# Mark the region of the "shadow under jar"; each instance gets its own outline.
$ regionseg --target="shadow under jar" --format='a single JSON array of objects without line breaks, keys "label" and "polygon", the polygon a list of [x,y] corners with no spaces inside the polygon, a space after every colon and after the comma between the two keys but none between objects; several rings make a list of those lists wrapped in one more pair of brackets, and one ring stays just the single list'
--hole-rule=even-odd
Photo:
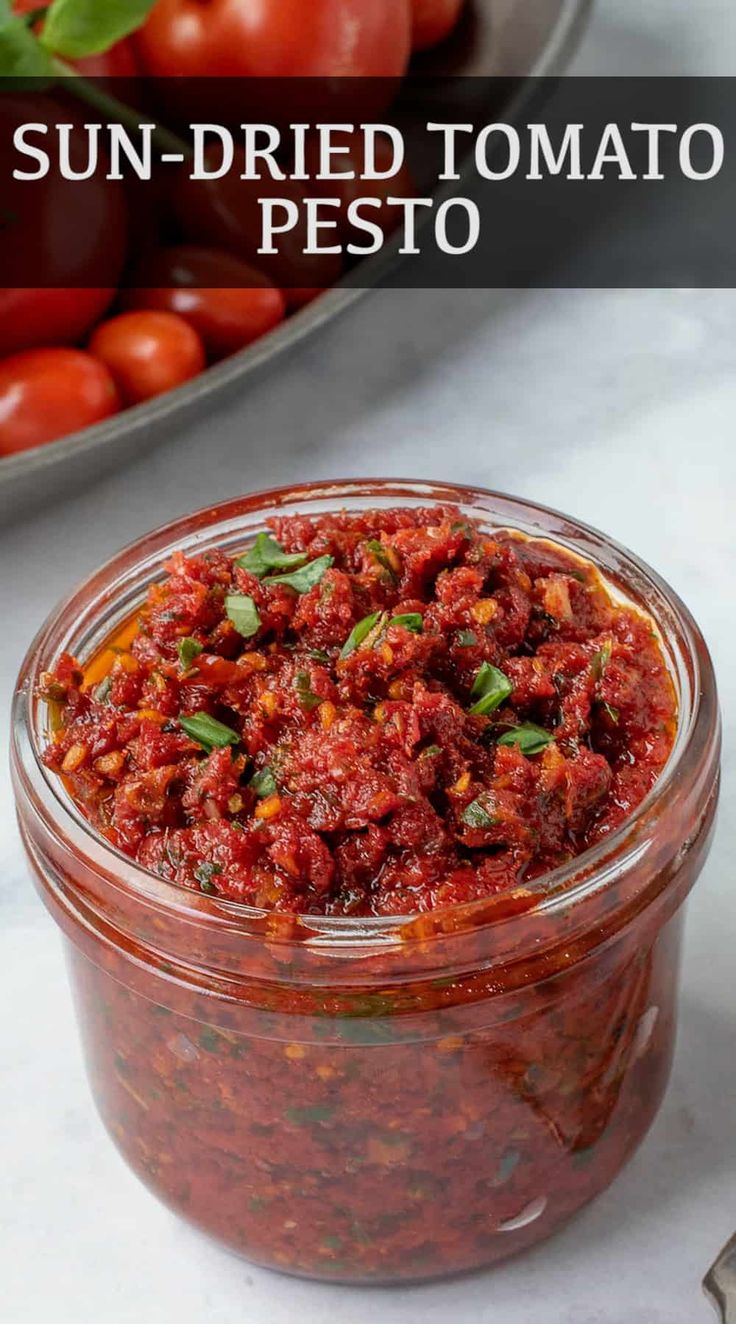
[{"label": "shadow under jar", "polygon": [[[719,725],[714,677],[706,647],[687,609],[650,569],[601,535],[545,508],[479,490],[406,482],[373,480],[308,486],[240,499],[176,522],[124,550],[56,611],[36,640],[22,670],[15,705],[13,772],[22,835],[40,893],[64,935],[94,1098],[107,1129],[132,1168],[166,1204],[227,1246],[264,1265],[318,1279],[382,1283],[429,1278],[487,1265],[539,1241],[608,1185],[637,1147],[658,1110],[671,1067],[684,904],[708,850],[718,793]],[[509,528],[551,540],[596,563],[610,586],[655,620],[678,697],[679,731],[665,772],[631,818],[601,843],[550,875],[496,897],[415,917],[364,919],[279,916],[186,890],[149,874],[99,838],[40,758],[50,719],[38,694],[39,678],[65,650],[89,659],[129,616],[174,549],[241,551],[273,514],[423,505],[452,502],[490,531]]]}]

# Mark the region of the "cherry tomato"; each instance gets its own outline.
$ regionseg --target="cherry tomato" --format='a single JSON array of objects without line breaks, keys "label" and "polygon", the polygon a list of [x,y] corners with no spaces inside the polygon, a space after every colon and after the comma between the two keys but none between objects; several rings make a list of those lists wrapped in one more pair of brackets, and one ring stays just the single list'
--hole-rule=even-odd
[{"label": "cherry tomato", "polygon": [[116,293],[115,288],[95,289],[6,289],[0,290],[0,357],[22,350],[35,347],[73,344],[84,340],[92,328],[106,312]]},{"label": "cherry tomato", "polygon": [[[224,250],[259,268],[283,291],[289,306],[299,306],[291,296],[296,287],[323,290],[336,282],[342,270],[342,260],[339,254],[306,255],[303,251],[307,241],[306,222],[301,202],[303,186],[290,181],[244,181],[239,178],[241,170],[236,154],[234,166],[227,176],[215,180],[193,181],[186,170],[179,177],[172,200],[177,219],[187,239],[197,244]],[[300,209],[300,220],[293,230],[277,237],[278,255],[267,257],[259,254],[262,226],[262,217],[258,199],[270,197],[293,200]]]},{"label": "cherry tomato", "polygon": [[8,455],[41,445],[98,422],[117,412],[122,406],[114,382],[104,365],[85,352],[76,349],[53,348],[31,350],[11,356],[0,363],[0,455]]},{"label": "cherry tomato", "polygon": [[139,267],[136,278],[142,282],[140,287],[128,290],[124,296],[125,307],[137,309],[159,309],[178,314],[201,336],[209,356],[214,359],[223,358],[245,347],[271,330],[283,320],[287,311],[283,294],[258,272],[229,254],[205,248],[181,246],[156,252]]},{"label": "cherry tomato", "polygon": [[136,78],[139,71],[134,47],[131,41],[124,39],[117,43],[106,52],[82,58],[73,62],[80,73],[89,78],[123,78],[131,80]]},{"label": "cherry tomato", "polygon": [[146,72],[159,77],[182,75],[193,77],[250,76],[269,78],[288,77],[402,77],[410,55],[411,23],[409,0],[207,0],[159,0],[143,28],[136,35],[137,45]]},{"label": "cherry tomato", "polygon": [[200,373],[206,366],[204,347],[198,334],[180,317],[167,311],[130,311],[122,314],[100,325],[91,338],[89,351],[107,367],[125,403],[134,404],[147,400],[173,389]]},{"label": "cherry tomato", "polygon": [[447,38],[458,22],[466,0],[411,0],[413,13],[413,31],[412,42],[414,50],[423,50],[438,44]]}]

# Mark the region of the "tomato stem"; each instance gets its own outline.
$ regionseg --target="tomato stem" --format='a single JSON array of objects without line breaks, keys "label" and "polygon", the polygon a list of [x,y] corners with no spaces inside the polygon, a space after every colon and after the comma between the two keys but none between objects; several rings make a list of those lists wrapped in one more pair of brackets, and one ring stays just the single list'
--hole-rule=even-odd
[{"label": "tomato stem", "polygon": [[[134,131],[139,131],[141,116],[139,112],[103,90],[97,83],[84,77],[74,67],[58,57],[54,57],[52,63],[54,72],[66,80],[68,92],[100,111],[107,117]],[[186,159],[191,158],[191,149],[184,140],[164,126],[156,124],[152,135],[153,141],[161,152],[180,154]]]}]

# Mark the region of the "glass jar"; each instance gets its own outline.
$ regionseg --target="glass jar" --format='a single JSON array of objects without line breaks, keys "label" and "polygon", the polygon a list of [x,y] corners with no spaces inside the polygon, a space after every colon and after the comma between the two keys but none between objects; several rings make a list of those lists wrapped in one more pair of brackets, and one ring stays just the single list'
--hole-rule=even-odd
[{"label": "glass jar", "polygon": [[[34,643],[21,672],[15,707],[13,769],[21,831],[39,892],[64,934],[93,1093],[104,1124],[131,1166],[163,1201],[224,1244],[259,1263],[302,1275],[354,1283],[417,1280],[485,1266],[543,1238],[608,1184],[635,1150],[657,1112],[668,1078],[674,1037],[684,902],[703,864],[713,825],[719,778],[719,722],[713,669],[702,637],[685,607],[649,568],[598,533],[549,510],[484,491],[412,482],[369,480],[262,493],[194,514],[150,535],[116,556],[54,613]],[[49,720],[37,686],[63,649],[88,659],[121,627],[173,550],[242,549],[270,514],[452,502],[491,530],[509,527],[553,540],[596,563],[614,590],[650,613],[658,627],[679,698],[680,727],[669,765],[638,811],[607,839],[563,868],[509,894],[417,917],[358,919],[273,915],[178,887],[148,873],[100,839],[40,759]]]}]

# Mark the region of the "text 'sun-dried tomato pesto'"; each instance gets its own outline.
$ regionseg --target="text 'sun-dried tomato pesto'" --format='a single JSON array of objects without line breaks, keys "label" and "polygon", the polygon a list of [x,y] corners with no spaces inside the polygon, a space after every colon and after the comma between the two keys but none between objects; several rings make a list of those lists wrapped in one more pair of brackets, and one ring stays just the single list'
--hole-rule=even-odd
[{"label": "text 'sun-dried tomato pesto'", "polygon": [[335,1281],[413,1281],[490,1264],[542,1239],[610,1183],[645,1135],[663,1097],[673,1049],[684,901],[704,861],[717,801],[719,743],[715,685],[705,645],[684,606],[650,571],[600,535],[548,510],[483,492],[372,480],[250,496],[183,519],[119,554],[51,617],[27,661],[18,691],[13,772],[21,826],[36,884],[64,934],[94,1097],[109,1132],[136,1173],[170,1206],[229,1247],[264,1265]]},{"label": "text 'sun-dried tomato pesto'", "polygon": [[496,895],[572,859],[620,824],[651,788],[672,749],[676,724],[675,694],[656,633],[646,615],[614,599],[595,567],[549,543],[506,532],[491,535],[450,507],[280,518],[236,559],[219,551],[173,556],[132,627],[87,670],[67,655],[45,682],[61,721],[45,756],[101,833],[148,869],[175,883],[267,909],[325,915],[402,915]]}]

